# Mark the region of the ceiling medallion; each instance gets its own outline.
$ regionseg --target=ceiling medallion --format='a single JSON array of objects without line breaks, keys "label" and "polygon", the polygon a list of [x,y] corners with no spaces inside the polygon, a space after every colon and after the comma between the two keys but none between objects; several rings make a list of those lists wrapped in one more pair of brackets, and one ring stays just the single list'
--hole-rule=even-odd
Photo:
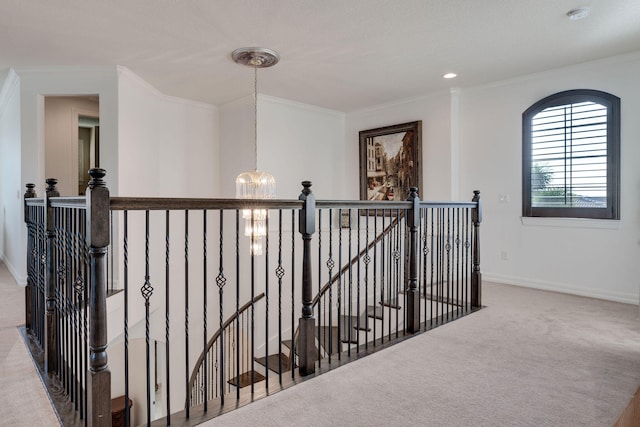
[{"label": "ceiling medallion", "polygon": [[280,58],[277,52],[271,49],[259,47],[247,47],[237,49],[232,52],[232,58],[236,63],[257,68],[266,68],[277,64]]}]

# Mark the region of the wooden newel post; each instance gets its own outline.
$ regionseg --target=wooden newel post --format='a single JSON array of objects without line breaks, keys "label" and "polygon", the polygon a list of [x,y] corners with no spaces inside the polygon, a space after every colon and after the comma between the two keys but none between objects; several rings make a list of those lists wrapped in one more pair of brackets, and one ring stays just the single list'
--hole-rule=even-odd
[{"label": "wooden newel post", "polygon": [[471,294],[471,303],[472,307],[481,307],[482,301],[482,277],[480,269],[480,236],[479,232],[482,219],[482,204],[479,190],[475,190],[472,201],[477,203],[477,206],[473,214],[473,247],[472,251],[473,257],[472,261]]},{"label": "wooden newel post", "polygon": [[417,187],[411,187],[409,196],[407,200],[412,202],[412,206],[407,212],[407,225],[409,234],[408,251],[408,265],[409,269],[407,277],[406,292],[407,292],[406,325],[407,332],[412,333],[418,332],[420,328],[420,295],[418,285],[418,270],[417,266],[418,262],[418,230],[421,214]]},{"label": "wooden newel post", "polygon": [[299,213],[299,231],[302,235],[303,243],[302,286],[302,316],[299,321],[298,353],[299,357],[299,373],[303,376],[309,375],[315,373],[315,362],[316,358],[315,341],[315,321],[312,304],[313,299],[312,288],[311,240],[312,236],[315,231],[315,198],[310,189],[311,185],[311,181],[302,181],[303,189],[299,199],[305,203]]},{"label": "wooden newel post", "polygon": [[35,242],[35,237],[33,234],[31,222],[33,221],[29,214],[29,210],[27,206],[26,199],[38,197],[35,191],[35,184],[29,183],[25,185],[27,189],[24,195],[25,202],[24,205],[24,219],[28,229],[27,254],[27,284],[25,288],[25,327],[27,331],[31,330],[33,325],[32,314],[32,308],[31,303],[33,283],[32,270],[29,266],[32,258],[32,252]]},{"label": "wooden newel post", "polygon": [[87,420],[89,426],[111,426],[111,390],[110,373],[107,363],[107,314],[106,310],[107,264],[106,254],[110,239],[109,225],[110,203],[109,191],[103,178],[107,172],[103,169],[91,169],[89,173],[91,177],[86,195],[87,210],[86,215],[87,244],[89,248],[90,258],[90,291],[89,319],[90,323],[89,346],[89,371],[87,377]]},{"label": "wooden newel post", "polygon": [[56,281],[54,236],[54,210],[51,204],[51,197],[59,197],[59,193],[56,187],[57,179],[50,178],[46,180],[47,185],[45,193],[45,235],[46,239],[45,260],[45,317],[44,360],[44,372],[49,373],[56,371],[55,301],[55,287]]}]

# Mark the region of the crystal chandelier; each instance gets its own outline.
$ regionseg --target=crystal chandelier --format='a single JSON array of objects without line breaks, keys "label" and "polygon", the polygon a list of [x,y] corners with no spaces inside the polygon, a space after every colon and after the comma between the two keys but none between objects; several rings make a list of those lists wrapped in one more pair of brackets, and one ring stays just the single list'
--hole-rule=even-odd
[{"label": "crystal chandelier", "polygon": [[[270,67],[276,64],[279,59],[278,53],[270,49],[264,48],[251,47],[237,49],[232,53],[232,57],[235,62],[242,65],[254,67],[254,170],[249,172],[242,172],[236,179],[236,197],[242,199],[274,199],[276,195],[276,185],[275,178],[268,172],[259,171],[257,167],[257,69]],[[267,227],[268,209],[244,209],[242,215],[245,222],[245,236],[250,237],[250,250],[252,255],[262,255],[262,239],[267,233]]]}]

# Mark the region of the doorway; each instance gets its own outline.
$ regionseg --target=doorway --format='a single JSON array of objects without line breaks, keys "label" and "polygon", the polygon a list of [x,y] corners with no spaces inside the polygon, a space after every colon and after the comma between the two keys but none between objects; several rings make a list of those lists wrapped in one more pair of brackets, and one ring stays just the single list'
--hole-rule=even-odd
[{"label": "doorway", "polygon": [[88,172],[90,169],[99,167],[99,128],[99,117],[93,117],[82,115],[78,115],[78,195],[84,195],[90,179]]},{"label": "doorway", "polygon": [[99,96],[95,95],[82,95],[78,96],[45,96],[45,172],[46,178],[54,178],[58,180],[57,188],[62,196],[73,196],[84,195],[90,178],[88,174],[89,169],[100,166]]}]

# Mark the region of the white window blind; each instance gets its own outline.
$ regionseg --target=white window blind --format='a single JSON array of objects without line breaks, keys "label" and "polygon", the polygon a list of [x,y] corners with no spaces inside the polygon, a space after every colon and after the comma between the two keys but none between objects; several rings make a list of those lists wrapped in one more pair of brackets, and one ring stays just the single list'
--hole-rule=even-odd
[{"label": "white window blind", "polygon": [[566,207],[607,208],[607,107],[593,102],[579,102],[546,108],[535,115],[531,121],[531,207]]}]

